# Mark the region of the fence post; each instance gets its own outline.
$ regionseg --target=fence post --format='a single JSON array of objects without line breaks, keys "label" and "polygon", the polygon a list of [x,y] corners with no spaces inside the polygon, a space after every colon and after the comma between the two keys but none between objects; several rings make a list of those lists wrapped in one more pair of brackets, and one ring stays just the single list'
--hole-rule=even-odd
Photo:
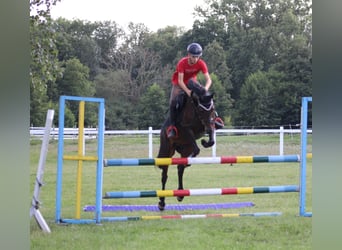
[{"label": "fence post", "polygon": [[282,126],[281,125],[279,134],[280,138],[280,142],[278,143],[280,143],[279,148],[279,155],[283,155],[284,153],[284,127]]},{"label": "fence post", "polygon": [[214,130],[214,131],[213,135],[214,133],[214,138],[213,138],[215,142],[213,146],[212,147],[212,157],[216,157],[216,147],[217,143],[216,138],[216,130]]},{"label": "fence post", "polygon": [[152,156],[153,154],[153,141],[152,137],[153,139],[152,135],[153,135],[152,127],[149,127],[148,133],[149,147],[149,158],[150,158],[154,157]]}]

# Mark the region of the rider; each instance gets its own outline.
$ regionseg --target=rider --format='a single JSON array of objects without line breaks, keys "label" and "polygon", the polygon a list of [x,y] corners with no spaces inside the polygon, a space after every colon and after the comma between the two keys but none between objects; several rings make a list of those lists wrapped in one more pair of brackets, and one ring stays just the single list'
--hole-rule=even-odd
[{"label": "rider", "polygon": [[187,86],[190,80],[195,81],[193,82],[198,83],[196,78],[198,73],[201,71],[205,78],[205,83],[204,87],[206,91],[208,91],[212,83],[208,70],[206,63],[203,59],[199,58],[202,56],[202,48],[200,44],[196,43],[192,43],[187,46],[187,56],[180,59],[177,63],[176,70],[173,74],[172,79],[172,87],[169,104],[170,106],[170,121],[171,125],[167,129],[167,137],[169,138],[178,137],[178,133],[177,129],[175,125],[177,116],[177,96],[184,91],[188,96],[191,96],[191,90]]}]

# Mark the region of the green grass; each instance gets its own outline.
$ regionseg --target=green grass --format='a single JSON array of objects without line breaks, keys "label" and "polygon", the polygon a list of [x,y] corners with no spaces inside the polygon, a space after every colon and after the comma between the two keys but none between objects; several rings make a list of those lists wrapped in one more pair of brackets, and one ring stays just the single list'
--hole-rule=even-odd
[{"label": "green grass", "polygon": [[[31,239],[31,249],[178,249],[312,249],[312,218],[303,218],[298,216],[298,193],[292,193],[186,197],[182,203],[213,203],[250,201],[254,203],[254,207],[238,209],[196,211],[130,212],[103,213],[103,216],[127,216],[183,214],[266,212],[283,212],[280,217],[250,217],[171,220],[149,220],[107,223],[100,225],[61,225],[55,223],[55,202],[57,142],[51,140],[43,179],[45,184],[41,189],[40,199],[43,204],[40,209],[52,232],[48,234],[42,232],[33,218],[30,223]],[[185,170],[184,183],[185,189],[260,186],[299,184],[299,163],[255,163],[257,164],[193,165]],[[152,166],[140,166],[138,167],[110,167],[104,169],[103,192],[125,190],[160,190],[160,170]],[[270,155],[279,153],[279,137],[275,135],[262,136],[252,135],[248,136],[217,136],[217,156],[240,155]],[[146,136],[114,136],[105,138],[105,158],[148,158],[148,141]],[[64,161],[63,175],[62,218],[75,218],[76,182],[77,161]],[[96,167],[94,162],[84,162],[82,174],[82,206],[95,204],[95,175]],[[40,151],[41,141],[31,140],[31,191],[33,191]],[[159,198],[140,198],[138,199],[105,199],[102,204],[157,204]],[[300,135],[285,136],[285,154],[300,154]],[[308,160],[308,181],[307,210],[312,212],[311,192],[312,160]],[[176,166],[170,166],[167,189],[176,189],[177,184]],[[65,154],[71,155],[77,153],[77,140],[65,140]],[[95,155],[97,145],[95,140],[86,142],[86,155]],[[156,156],[160,140],[155,136],[153,146],[153,151]],[[93,213],[81,211],[81,218],[94,218]],[[201,147],[201,156],[210,156],[212,151]],[[177,204],[175,196],[166,199],[167,204]],[[309,135],[308,151],[312,152],[312,139]],[[28,197],[29,204],[32,197]]]}]

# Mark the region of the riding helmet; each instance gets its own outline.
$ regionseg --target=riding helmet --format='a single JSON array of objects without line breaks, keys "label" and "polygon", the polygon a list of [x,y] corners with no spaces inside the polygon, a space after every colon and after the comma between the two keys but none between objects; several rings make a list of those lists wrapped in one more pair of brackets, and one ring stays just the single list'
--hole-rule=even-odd
[{"label": "riding helmet", "polygon": [[196,43],[193,43],[189,44],[187,48],[187,52],[194,56],[201,56],[202,54],[202,48],[200,44]]}]

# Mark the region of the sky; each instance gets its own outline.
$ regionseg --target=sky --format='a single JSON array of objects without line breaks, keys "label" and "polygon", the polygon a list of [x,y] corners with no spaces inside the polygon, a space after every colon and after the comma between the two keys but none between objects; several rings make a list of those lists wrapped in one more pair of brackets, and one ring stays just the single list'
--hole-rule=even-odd
[{"label": "sky", "polygon": [[193,14],[195,6],[205,6],[204,0],[62,0],[56,4],[58,5],[52,6],[51,11],[52,18],[62,17],[69,20],[78,19],[94,22],[95,21],[105,21],[112,20],[124,28],[126,28],[129,22],[138,23],[143,23],[150,30],[155,32],[159,29],[174,25],[179,27],[183,27],[188,30],[192,28],[194,20]]}]

